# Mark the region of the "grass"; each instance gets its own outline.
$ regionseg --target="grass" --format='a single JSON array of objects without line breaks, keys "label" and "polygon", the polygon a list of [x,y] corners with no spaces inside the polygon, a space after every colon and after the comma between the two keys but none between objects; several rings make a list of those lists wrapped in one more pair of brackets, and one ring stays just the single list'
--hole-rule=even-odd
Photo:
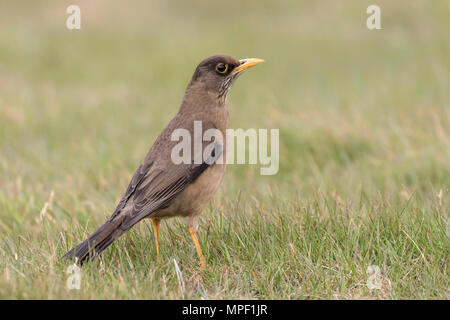
[{"label": "grass", "polygon": [[[0,28],[0,299],[169,299],[173,298],[368,299],[449,299],[450,120],[450,35],[449,6],[444,2],[379,1],[382,11],[382,30],[370,31],[365,27],[367,1],[348,1],[344,3],[284,1],[251,1],[229,7],[198,0],[191,7],[181,1],[138,1],[132,6],[123,7],[119,1],[78,1],[82,11],[82,31],[65,30],[65,8],[72,3],[61,1],[36,1],[25,6],[15,2],[1,5]],[[101,258],[82,268],[81,290],[66,289],[68,263],[59,259],[66,251],[86,237],[109,216],[152,142],[177,110],[186,85],[197,62],[214,53],[265,58],[266,63],[245,74],[236,82],[228,100],[232,128],[280,128],[280,170],[276,176],[259,176],[259,166],[229,166],[222,187],[202,214],[198,236],[207,260],[207,270],[199,270],[197,255],[182,219],[164,221],[161,227],[161,260],[157,261],[150,221],[143,221],[112,245]],[[377,265],[381,272],[381,289],[367,289],[367,267]],[[180,266],[184,287],[182,291],[175,271],[174,258]]]}]

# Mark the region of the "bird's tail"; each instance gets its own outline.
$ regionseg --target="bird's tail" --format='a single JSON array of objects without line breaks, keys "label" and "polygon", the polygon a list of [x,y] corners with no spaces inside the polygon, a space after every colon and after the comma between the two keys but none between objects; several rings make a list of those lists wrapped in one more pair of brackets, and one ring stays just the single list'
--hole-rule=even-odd
[{"label": "bird's tail", "polygon": [[71,260],[75,260],[77,263],[82,264],[88,259],[100,254],[118,238],[127,230],[120,229],[120,221],[109,220],[100,227],[86,240],[81,243],[76,247],[71,250],[64,255],[63,258]]}]

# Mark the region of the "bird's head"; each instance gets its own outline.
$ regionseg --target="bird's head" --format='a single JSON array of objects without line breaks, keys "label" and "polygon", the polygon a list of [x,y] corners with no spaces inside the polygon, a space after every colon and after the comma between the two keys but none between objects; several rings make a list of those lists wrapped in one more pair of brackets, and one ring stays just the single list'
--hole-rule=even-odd
[{"label": "bird's head", "polygon": [[216,55],[205,59],[198,65],[190,82],[189,87],[196,86],[202,87],[204,89],[220,98],[225,98],[235,79],[245,70],[263,62],[265,60],[254,58],[250,58],[238,60],[228,55]]}]

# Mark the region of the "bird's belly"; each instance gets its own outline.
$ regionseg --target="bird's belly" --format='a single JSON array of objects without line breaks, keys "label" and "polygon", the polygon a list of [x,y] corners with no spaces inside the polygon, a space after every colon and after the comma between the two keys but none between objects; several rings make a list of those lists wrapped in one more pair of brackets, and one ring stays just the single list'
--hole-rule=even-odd
[{"label": "bird's belly", "polygon": [[151,218],[167,218],[175,216],[188,216],[200,214],[203,209],[207,204],[217,190],[220,184],[226,169],[226,164],[215,164],[215,165],[207,169],[192,183],[187,186],[179,195],[174,198],[168,207],[158,210],[151,215]]}]

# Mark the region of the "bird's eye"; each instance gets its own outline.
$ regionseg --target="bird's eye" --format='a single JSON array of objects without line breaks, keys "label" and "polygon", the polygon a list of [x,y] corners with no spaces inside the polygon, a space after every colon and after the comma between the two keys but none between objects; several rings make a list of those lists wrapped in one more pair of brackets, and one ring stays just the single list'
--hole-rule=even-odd
[{"label": "bird's eye", "polygon": [[223,74],[227,72],[228,70],[228,64],[220,63],[216,65],[216,71],[221,74]]}]

